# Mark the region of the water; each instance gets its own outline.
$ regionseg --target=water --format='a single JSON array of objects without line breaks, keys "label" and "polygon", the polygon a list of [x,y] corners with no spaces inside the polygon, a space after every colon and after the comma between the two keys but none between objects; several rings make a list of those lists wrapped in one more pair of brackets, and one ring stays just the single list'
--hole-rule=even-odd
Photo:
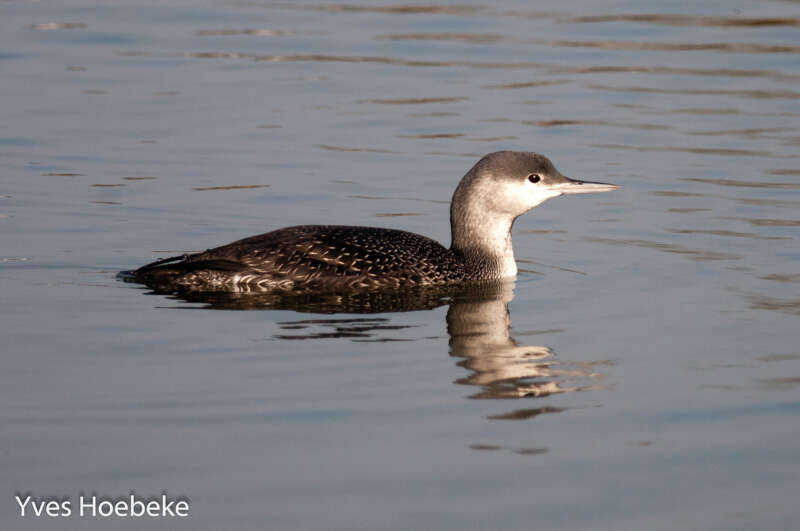
[{"label": "water", "polygon": [[[448,4],[225,2],[11,2],[0,4],[0,117],[0,328],[3,340],[0,377],[0,528],[25,529],[789,529],[797,522],[800,392],[798,268],[800,13],[795,2],[566,2],[539,8],[520,1]],[[117,271],[291,224],[333,223],[387,226],[422,233],[448,244],[447,203],[457,181],[481,155],[503,148],[546,153],[565,175],[622,185],[617,193],[551,200],[517,221],[513,238],[521,273],[515,284],[489,293],[427,298],[423,304],[352,306],[347,314],[323,304],[243,311],[242,301],[183,301],[117,281]],[[20,517],[13,494],[77,499],[80,492],[117,497],[133,492],[145,497],[165,492],[191,500],[190,518]]]}]

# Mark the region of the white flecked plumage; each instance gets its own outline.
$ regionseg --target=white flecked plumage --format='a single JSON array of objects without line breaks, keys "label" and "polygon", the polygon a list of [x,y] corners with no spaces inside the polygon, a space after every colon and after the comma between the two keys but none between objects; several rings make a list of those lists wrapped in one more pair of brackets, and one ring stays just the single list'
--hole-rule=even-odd
[{"label": "white flecked plumage", "polygon": [[186,290],[261,291],[280,290],[353,290],[438,285],[513,277],[517,272],[511,241],[511,229],[516,218],[546,200],[564,194],[601,192],[616,189],[614,185],[573,180],[561,175],[547,158],[537,153],[502,151],[484,156],[462,179],[453,196],[450,213],[452,243],[449,249],[427,237],[400,230],[357,226],[305,225],[289,227],[247,238],[203,252],[159,260],[128,273],[132,280],[163,289]]}]

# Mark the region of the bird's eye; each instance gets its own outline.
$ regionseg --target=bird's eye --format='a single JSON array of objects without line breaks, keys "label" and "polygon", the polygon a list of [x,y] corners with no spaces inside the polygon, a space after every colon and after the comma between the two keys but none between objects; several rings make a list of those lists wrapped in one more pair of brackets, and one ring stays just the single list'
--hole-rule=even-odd
[{"label": "bird's eye", "polygon": [[541,181],[541,179],[540,175],[536,174],[531,174],[528,176],[528,180],[532,183],[537,183]]}]

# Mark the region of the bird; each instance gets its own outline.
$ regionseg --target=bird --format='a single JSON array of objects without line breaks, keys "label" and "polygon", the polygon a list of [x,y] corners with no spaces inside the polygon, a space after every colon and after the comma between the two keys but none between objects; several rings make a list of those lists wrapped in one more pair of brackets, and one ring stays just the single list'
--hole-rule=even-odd
[{"label": "bird", "polygon": [[484,156],[464,175],[453,194],[450,206],[451,244],[449,248],[425,236],[397,229],[334,225],[297,225],[246,238],[205,251],[166,258],[120,274],[128,280],[163,290],[179,292],[192,291],[260,292],[373,290],[456,285],[476,281],[494,281],[514,278],[518,271],[513,252],[511,230],[516,218],[547,200],[561,195],[605,192],[617,189],[617,185],[572,179],[561,174],[547,157],[534,152],[514,151],[498,151]]}]

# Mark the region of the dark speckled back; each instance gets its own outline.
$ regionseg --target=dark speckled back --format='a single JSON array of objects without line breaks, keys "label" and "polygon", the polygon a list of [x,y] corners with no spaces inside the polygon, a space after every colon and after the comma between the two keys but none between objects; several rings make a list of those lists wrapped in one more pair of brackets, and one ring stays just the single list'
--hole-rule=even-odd
[{"label": "dark speckled back", "polygon": [[449,250],[430,238],[404,231],[372,227],[308,225],[289,227],[237,241],[227,245],[184,257],[178,261],[141,268],[136,274],[136,278],[146,283],[175,283],[176,287],[201,289],[238,287],[253,289],[296,288],[317,286],[332,289],[370,288],[444,284],[463,280],[465,276],[463,263]]}]

